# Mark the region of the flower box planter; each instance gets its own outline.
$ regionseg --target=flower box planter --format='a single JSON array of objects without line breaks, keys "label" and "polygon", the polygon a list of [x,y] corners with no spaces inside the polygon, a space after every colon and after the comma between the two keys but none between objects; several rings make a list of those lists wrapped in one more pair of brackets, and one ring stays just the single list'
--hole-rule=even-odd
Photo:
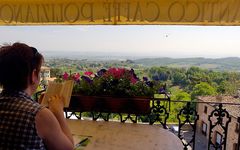
[{"label": "flower box planter", "polygon": [[150,111],[150,98],[134,97],[129,98],[125,97],[123,98],[119,97],[99,96],[87,96],[77,95],[73,95],[71,98],[70,104],[68,110],[78,111],[85,112],[91,111],[102,112],[120,113],[139,114],[148,114]]}]

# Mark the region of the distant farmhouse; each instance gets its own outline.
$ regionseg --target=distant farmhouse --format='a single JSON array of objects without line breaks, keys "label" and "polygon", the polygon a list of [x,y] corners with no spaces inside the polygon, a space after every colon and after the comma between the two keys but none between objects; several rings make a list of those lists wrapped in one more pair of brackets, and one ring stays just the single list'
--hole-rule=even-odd
[{"label": "distant farmhouse", "polygon": [[50,67],[42,66],[41,69],[41,77],[44,78],[50,78]]},{"label": "distant farmhouse", "polygon": [[[231,122],[228,124],[227,137],[227,142],[226,140],[227,145],[226,149],[229,150],[237,150],[237,146],[239,133],[239,128],[238,117],[240,117],[240,105],[235,105],[223,104],[223,108],[229,113],[231,118]],[[198,134],[202,134],[205,139],[205,140],[202,141],[207,145],[209,138],[209,133],[210,123],[208,119],[211,112],[219,105],[212,103],[198,103],[197,106],[197,111],[199,115],[199,120],[197,123],[197,132]],[[239,97],[227,96],[200,96],[202,97],[198,97],[198,101],[201,102],[212,102],[231,103],[240,104],[240,99]],[[223,129],[218,125],[219,126],[214,127],[211,135],[212,137],[212,141],[215,145],[220,144],[223,140],[225,134],[224,133]],[[223,124],[224,126],[227,120],[226,117],[223,117]],[[217,117],[210,119],[214,121],[212,122],[217,122]]]},{"label": "distant farmhouse", "polygon": [[46,85],[48,84],[48,81],[52,81],[56,79],[55,77],[53,78],[51,78],[51,76],[50,69],[51,71],[50,67],[42,66],[41,69],[40,78],[41,84]]}]

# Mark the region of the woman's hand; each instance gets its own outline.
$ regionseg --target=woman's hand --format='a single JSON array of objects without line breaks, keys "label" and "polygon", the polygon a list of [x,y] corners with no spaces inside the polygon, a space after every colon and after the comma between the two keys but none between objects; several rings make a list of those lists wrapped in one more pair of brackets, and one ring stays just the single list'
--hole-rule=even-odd
[{"label": "woman's hand", "polygon": [[58,96],[60,95],[56,95],[51,97],[50,97],[48,101],[49,108],[53,113],[60,112],[58,111],[62,112],[64,107],[63,101],[63,97]]}]

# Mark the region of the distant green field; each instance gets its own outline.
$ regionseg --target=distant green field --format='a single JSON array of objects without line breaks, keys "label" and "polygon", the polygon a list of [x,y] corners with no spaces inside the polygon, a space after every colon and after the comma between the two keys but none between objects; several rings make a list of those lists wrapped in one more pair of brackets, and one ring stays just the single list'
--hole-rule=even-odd
[{"label": "distant green field", "polygon": [[177,59],[169,58],[150,58],[140,59],[134,60],[134,63],[139,65],[148,66],[146,67],[159,66],[163,66],[174,67],[178,68],[179,67],[188,68],[192,66],[194,66],[206,69],[211,69],[219,71],[239,71],[240,69],[240,58],[236,57],[231,57],[227,58],[212,59],[208,58],[181,58]]}]

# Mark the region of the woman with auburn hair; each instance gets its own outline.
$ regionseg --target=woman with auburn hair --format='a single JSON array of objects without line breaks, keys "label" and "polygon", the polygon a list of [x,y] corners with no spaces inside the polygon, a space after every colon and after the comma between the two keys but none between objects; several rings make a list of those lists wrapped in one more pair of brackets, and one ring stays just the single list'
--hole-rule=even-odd
[{"label": "woman with auburn hair", "polygon": [[0,86],[4,87],[0,95],[0,150],[43,150],[47,149],[52,150],[72,150],[74,146],[72,137],[63,114],[63,103],[60,97],[56,95],[49,99],[49,108],[45,108],[38,103],[33,101],[31,97],[37,88],[40,80],[40,69],[43,62],[43,56],[34,48],[22,43],[15,43],[12,45],[5,45],[0,48]]}]

